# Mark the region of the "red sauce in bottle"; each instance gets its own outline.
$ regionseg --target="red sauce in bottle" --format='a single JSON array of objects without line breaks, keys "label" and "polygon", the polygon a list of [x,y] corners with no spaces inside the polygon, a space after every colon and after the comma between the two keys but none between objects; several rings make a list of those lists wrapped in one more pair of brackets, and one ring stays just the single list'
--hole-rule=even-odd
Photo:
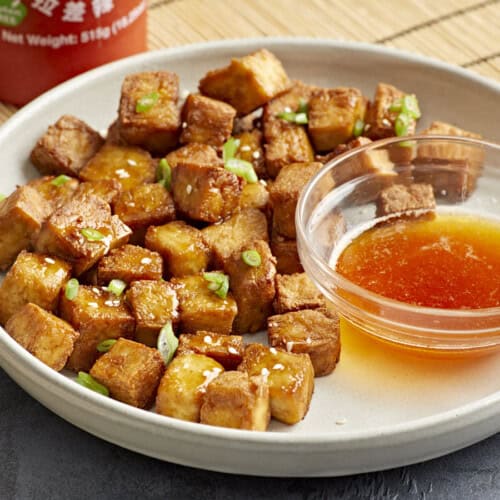
[{"label": "red sauce in bottle", "polygon": [[146,50],[146,0],[0,0],[0,100],[18,105],[22,105],[48,89],[67,79],[87,70],[110,61]]}]

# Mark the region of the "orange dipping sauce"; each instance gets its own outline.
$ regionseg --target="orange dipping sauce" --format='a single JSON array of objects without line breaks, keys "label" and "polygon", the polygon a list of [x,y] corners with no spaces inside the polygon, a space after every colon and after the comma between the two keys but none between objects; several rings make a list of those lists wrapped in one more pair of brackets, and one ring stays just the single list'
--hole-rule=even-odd
[{"label": "orange dipping sauce", "polygon": [[336,270],[355,284],[380,295],[406,303],[426,307],[450,309],[473,309],[500,307],[500,222],[470,215],[438,214],[414,219],[399,219],[376,226],[364,232],[347,245],[337,260]]}]

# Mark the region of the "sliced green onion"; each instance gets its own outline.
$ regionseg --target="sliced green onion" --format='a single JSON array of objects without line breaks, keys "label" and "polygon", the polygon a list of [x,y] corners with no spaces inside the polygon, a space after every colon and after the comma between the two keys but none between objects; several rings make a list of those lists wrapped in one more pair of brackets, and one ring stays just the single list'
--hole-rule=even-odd
[{"label": "sliced green onion", "polygon": [[111,280],[107,288],[107,290],[117,296],[121,296],[127,285],[128,284],[123,281],[119,279],[115,279]]},{"label": "sliced green onion", "polygon": [[415,95],[405,95],[402,100],[401,111],[406,114],[415,119],[419,119],[421,116],[421,112],[419,106],[418,101]]},{"label": "sliced green onion", "polygon": [[209,282],[208,289],[212,291],[219,297],[225,299],[227,296],[229,289],[229,277],[223,273],[218,271],[211,272],[207,272],[203,274],[204,279]]},{"label": "sliced green onion", "polygon": [[285,112],[278,113],[277,117],[286,121],[291,122],[295,122],[296,113],[291,111],[283,111]]},{"label": "sliced green onion", "polygon": [[409,129],[413,122],[412,117],[407,114],[402,112],[397,116],[395,123],[395,132],[397,136],[404,136],[408,135]]},{"label": "sliced green onion", "polygon": [[97,351],[101,353],[105,353],[109,351],[117,341],[116,339],[107,339],[100,342],[97,346]]},{"label": "sliced green onion", "polygon": [[178,347],[179,342],[173,331],[172,324],[169,320],[161,330],[158,336],[157,344],[157,348],[161,355],[164,361],[165,365],[168,365],[172,359]]},{"label": "sliced green onion", "polygon": [[105,396],[109,396],[109,390],[103,385],[99,383],[89,374],[85,372],[80,371],[76,380],[79,384],[89,389],[101,394]]},{"label": "sliced green onion", "polygon": [[59,187],[63,185],[69,181],[70,179],[70,177],[65,175],[59,175],[58,177],[54,178],[51,182],[51,184],[57,187]]},{"label": "sliced green onion", "polygon": [[364,130],[365,124],[363,120],[359,119],[357,119],[354,125],[352,135],[357,138],[357,137],[361,136]]},{"label": "sliced green onion", "polygon": [[230,137],[225,143],[223,146],[223,151],[222,151],[224,163],[229,160],[235,157],[237,151],[240,145],[240,140],[233,137]]},{"label": "sliced green onion", "polygon": [[261,256],[258,251],[254,250],[249,250],[242,252],[241,257],[243,262],[249,266],[252,267],[258,267],[260,266],[262,261]]},{"label": "sliced green onion", "polygon": [[295,118],[295,123],[300,124],[307,124],[308,122],[308,118],[306,113],[302,112],[300,113],[296,113]]},{"label": "sliced green onion", "polygon": [[308,105],[307,101],[303,99],[299,99],[299,105],[297,111],[298,114],[303,113],[307,114],[308,110]]},{"label": "sliced green onion", "polygon": [[231,158],[225,162],[225,167],[227,170],[244,179],[251,184],[258,182],[258,178],[253,166],[251,163],[241,159]]},{"label": "sliced green onion", "polygon": [[157,174],[158,183],[162,184],[169,192],[171,189],[172,170],[170,166],[165,158],[160,160],[158,165]]},{"label": "sliced green onion", "polygon": [[148,111],[155,106],[159,99],[159,93],[155,91],[143,96],[137,101],[135,111],[139,113],[147,112]]},{"label": "sliced green onion", "polygon": [[402,100],[401,98],[397,98],[399,99],[394,100],[392,104],[389,107],[389,111],[392,112],[400,112],[402,109]]},{"label": "sliced green onion", "polygon": [[79,283],[77,279],[75,278],[71,278],[67,283],[65,289],[65,296],[68,300],[72,301],[73,300],[77,297],[79,288]]},{"label": "sliced green onion", "polygon": [[95,229],[91,228],[84,228],[80,230],[81,234],[89,241],[99,241],[103,239],[104,239],[104,235],[99,231]]}]

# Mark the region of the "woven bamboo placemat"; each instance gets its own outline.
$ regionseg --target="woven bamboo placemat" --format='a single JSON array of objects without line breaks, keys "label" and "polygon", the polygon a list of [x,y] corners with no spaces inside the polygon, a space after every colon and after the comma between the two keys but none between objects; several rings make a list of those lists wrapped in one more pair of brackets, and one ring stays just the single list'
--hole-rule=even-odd
[{"label": "woven bamboo placemat", "polygon": [[[267,36],[305,36],[369,42],[403,49],[440,59],[455,64],[500,81],[500,0],[280,0],[150,0],[148,41],[150,50],[216,39]],[[16,111],[14,107],[0,103],[0,124]]]}]

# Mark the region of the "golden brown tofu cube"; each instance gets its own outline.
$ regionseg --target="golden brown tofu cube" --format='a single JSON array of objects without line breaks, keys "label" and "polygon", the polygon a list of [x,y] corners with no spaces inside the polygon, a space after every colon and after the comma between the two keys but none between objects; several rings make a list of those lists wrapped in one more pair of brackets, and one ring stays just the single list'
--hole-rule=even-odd
[{"label": "golden brown tofu cube", "polygon": [[262,132],[258,129],[252,129],[252,130],[239,133],[234,136],[240,143],[236,153],[235,157],[252,163],[253,167],[259,178],[263,178],[267,177],[267,171],[265,167],[264,152],[262,145]]},{"label": "golden brown tofu cube", "polygon": [[248,377],[248,373],[233,371],[222,373],[207,386],[206,392],[200,412],[200,422],[209,425],[258,431],[267,431],[270,419],[270,406],[269,389],[263,376]]},{"label": "golden brown tofu cube", "polygon": [[245,57],[232,59],[230,65],[226,68],[209,71],[199,83],[201,93],[210,97],[224,101],[232,105],[240,115],[247,114],[261,106],[289,88],[290,82],[281,62],[271,53],[264,48]]},{"label": "golden brown tofu cube", "polygon": [[110,205],[120,193],[122,189],[121,183],[114,179],[100,179],[102,180],[97,180],[80,183],[76,191],[75,196],[92,195],[100,197]]},{"label": "golden brown tofu cube", "polygon": [[30,253],[23,251],[18,256],[15,262],[0,285],[0,324],[5,324],[7,320],[27,303],[33,303],[49,311],[56,311],[60,292],[70,277],[71,271],[71,266],[62,260],[45,255]]},{"label": "golden brown tofu cube", "polygon": [[436,207],[433,188],[430,184],[420,184],[411,184],[409,187],[401,184],[395,184],[382,190],[377,201],[377,217],[410,211],[421,210],[432,210]]},{"label": "golden brown tofu cube", "polygon": [[314,162],[312,163],[296,163],[285,166],[278,175],[275,181],[270,188],[270,198],[273,211],[273,223],[274,227],[278,233],[290,239],[296,238],[295,219],[295,212],[300,193],[309,181],[322,167],[321,163]]},{"label": "golden brown tofu cube", "polygon": [[208,267],[210,260],[210,251],[203,239],[201,231],[189,225],[183,221],[176,221],[157,227],[152,226],[148,228],[145,239],[146,247],[157,252],[163,257],[165,265],[166,271],[170,276],[179,277],[200,273]]},{"label": "golden brown tofu cube", "polygon": [[30,248],[32,239],[40,229],[43,222],[49,215],[52,209],[50,205],[34,188],[26,186],[21,186],[0,204],[0,270],[5,270],[13,263],[20,251]]},{"label": "golden brown tofu cube", "polygon": [[104,179],[109,180],[115,180],[119,182],[123,190],[128,190],[134,187],[142,184],[155,182],[156,178],[156,167],[149,153],[142,149],[132,146],[123,146],[106,143],[89,161],[79,174],[80,179],[84,181],[95,181]]},{"label": "golden brown tofu cube", "polygon": [[67,368],[76,372],[81,371],[87,371],[92,367],[98,356],[97,345],[104,340],[115,339],[122,337],[129,338],[133,337],[135,326],[135,320],[123,298],[117,296],[103,288],[79,285],[77,296],[73,300],[69,300],[65,294],[61,294],[59,306],[61,318],[71,324],[81,334],[75,344],[75,348],[68,361]]},{"label": "golden brown tofu cube", "polygon": [[172,284],[164,281],[144,280],[132,282],[126,294],[126,299],[136,320],[135,340],[150,346],[156,346],[159,332],[166,324],[170,320],[175,327],[179,319],[178,305],[179,305],[177,294]]},{"label": "golden brown tofu cube", "polygon": [[195,220],[214,223],[222,220],[228,217],[237,209],[243,185],[242,179],[226,169],[216,166],[203,166],[192,164],[184,164],[180,163],[174,168],[172,174],[172,193],[177,210],[184,216]]},{"label": "golden brown tofu cube", "polygon": [[182,112],[183,128],[180,138],[181,144],[192,143],[201,143],[208,144],[217,148],[221,148],[231,135],[233,128],[233,123],[236,111],[233,107],[221,101],[200,95],[190,94],[185,101]]},{"label": "golden brown tofu cube", "polygon": [[158,350],[146,346],[140,343],[121,338],[95,362],[90,371],[91,376],[100,383],[108,388],[111,397],[115,399],[139,408],[149,408],[154,401],[159,383],[165,369],[164,362]]},{"label": "golden brown tofu cube", "polygon": [[270,244],[272,252],[277,261],[276,267],[278,274],[290,274],[303,272],[303,270],[298,253],[297,244],[295,239],[288,239],[282,236],[273,228],[271,238],[271,242]]},{"label": "golden brown tofu cube", "polygon": [[232,254],[243,246],[258,240],[268,241],[268,228],[266,216],[260,210],[254,209],[244,209],[237,213],[221,224],[208,226],[202,230],[203,237],[213,253],[214,263],[216,267],[223,268],[225,262]]},{"label": "golden brown tofu cube", "polygon": [[179,301],[180,313],[180,319],[179,330],[188,333],[194,333],[198,331],[210,331],[222,334],[231,334],[233,322],[237,312],[237,304],[231,293],[228,293],[226,298],[221,298],[208,288],[209,282],[201,275],[193,275],[180,278],[174,278],[170,281],[176,289]]},{"label": "golden brown tofu cube", "polygon": [[[366,126],[365,130],[367,136],[374,140],[395,136],[395,123],[400,111],[391,111],[390,108],[399,100],[403,98],[407,94],[401,90],[391,85],[384,83],[379,83],[376,89],[375,96],[373,102],[369,103],[366,114]],[[408,135],[414,134],[417,123],[413,120],[408,127]]]},{"label": "golden brown tofu cube", "polygon": [[76,193],[79,187],[79,183],[78,179],[69,177],[43,176],[45,177],[34,179],[26,185],[36,190],[44,199],[49,204],[51,212],[52,212],[70,200]]},{"label": "golden brown tofu cube", "polygon": [[259,344],[251,344],[246,347],[243,361],[237,370],[247,372],[249,376],[263,376],[266,380],[269,387],[270,394],[271,416],[284,423],[291,425],[297,423],[302,420],[308,411],[314,388],[314,370],[310,357],[306,354],[296,354],[280,351],[273,347],[269,348]]},{"label": "golden brown tofu cube", "polygon": [[126,75],[122,86],[119,110],[119,124],[120,136],[130,144],[139,145],[156,154],[163,154],[175,147],[178,139],[180,124],[180,113],[177,104],[179,89],[179,77],[174,73],[162,71],[163,72],[148,72]]},{"label": "golden brown tofu cube", "polygon": [[128,244],[112,250],[108,254],[99,261],[97,273],[98,284],[104,285],[109,283],[113,279],[119,279],[128,284],[137,280],[161,280],[163,275],[163,262],[161,256],[156,252],[134,245]]},{"label": "golden brown tofu cube", "polygon": [[5,327],[6,331],[21,345],[29,352],[51,368],[58,371],[63,369],[73,349],[75,341],[79,335],[68,323],[34,304],[29,303],[25,305],[10,318]]},{"label": "golden brown tofu cube", "polygon": [[245,184],[241,194],[239,203],[240,209],[254,208],[263,211],[267,215],[270,211],[270,195],[265,181],[261,181],[251,184]]},{"label": "golden brown tofu cube", "polygon": [[279,314],[306,309],[315,309],[325,306],[325,300],[322,295],[309,278],[306,273],[296,273],[289,275],[276,275],[276,295],[273,303],[274,311]]},{"label": "golden brown tofu cube", "polygon": [[[233,331],[240,333],[253,333],[265,329],[268,316],[272,314],[272,303],[275,296],[275,290],[276,260],[272,254],[267,242],[260,240],[249,244],[245,245],[235,252],[231,256],[225,263],[224,271],[229,275],[230,287],[238,307],[238,313],[233,324]],[[253,253],[257,252],[260,258],[260,265],[248,265],[244,260],[248,252]]]},{"label": "golden brown tofu cube", "polygon": [[147,228],[152,225],[164,224],[175,219],[175,208],[173,200],[169,192],[159,183],[139,185],[128,191],[124,192],[117,197],[113,205],[115,215],[118,215],[122,221],[134,231],[134,235],[142,233],[143,238]]},{"label": "golden brown tofu cube", "polygon": [[306,354],[310,357],[316,377],[328,375],[333,371],[339,358],[340,352],[339,318],[326,310],[316,309],[291,312],[273,316],[268,319],[268,336],[270,345],[293,353]]},{"label": "golden brown tofu cube", "polygon": [[49,126],[45,134],[41,137],[32,151],[30,158],[32,162],[42,175],[58,174],[77,175],[91,157],[95,155],[104,142],[100,135],[83,121],[71,115],[64,115],[53,125]]},{"label": "golden brown tofu cube", "polygon": [[211,167],[215,166],[224,167],[222,159],[218,157],[216,150],[213,147],[206,144],[195,143],[191,143],[169,153],[165,158],[172,169],[176,168],[178,164],[190,164],[202,167]]},{"label": "golden brown tofu cube", "polygon": [[37,252],[59,256],[73,265],[74,274],[78,276],[90,268],[113,247],[126,242],[131,233],[130,229],[122,224],[116,216],[112,216],[110,206],[99,197],[88,195],[73,199],[55,211],[43,224],[34,245]]},{"label": "golden brown tofu cube", "polygon": [[208,384],[223,372],[223,367],[214,360],[206,356],[193,353],[187,353],[174,358],[167,368],[159,386],[156,401],[156,410],[159,414],[193,422],[200,422],[200,410]]},{"label": "golden brown tofu cube", "polygon": [[219,363],[227,370],[235,370],[242,360],[244,352],[243,336],[222,334],[204,331],[199,331],[191,334],[181,334],[179,337],[179,344],[176,353],[179,355],[190,352],[204,355],[214,359]]}]

